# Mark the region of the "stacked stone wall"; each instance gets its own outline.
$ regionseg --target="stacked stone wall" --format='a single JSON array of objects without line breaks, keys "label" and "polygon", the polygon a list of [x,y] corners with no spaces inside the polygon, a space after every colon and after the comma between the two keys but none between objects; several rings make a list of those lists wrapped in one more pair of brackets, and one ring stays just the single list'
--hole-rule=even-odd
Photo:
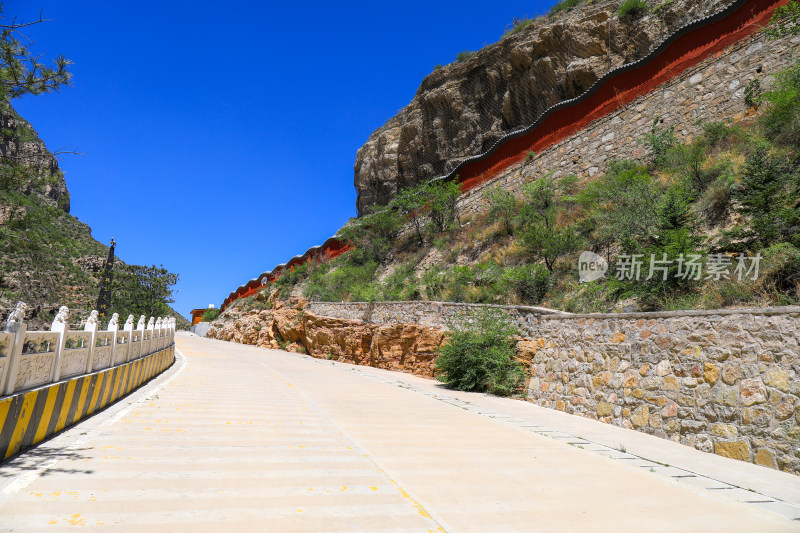
[{"label": "stacked stone wall", "polygon": [[800,382],[796,379],[800,371],[800,308],[794,308],[693,313],[660,313],[584,316],[565,318],[542,317],[539,333],[530,343],[531,360],[528,399],[537,404],[670,439],[705,451],[794,473],[800,473]]}]

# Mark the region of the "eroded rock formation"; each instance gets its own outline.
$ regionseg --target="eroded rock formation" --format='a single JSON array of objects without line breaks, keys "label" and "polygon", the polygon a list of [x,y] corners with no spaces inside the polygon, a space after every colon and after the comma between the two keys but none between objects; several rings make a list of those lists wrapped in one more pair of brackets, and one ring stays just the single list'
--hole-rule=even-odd
[{"label": "eroded rock formation", "polygon": [[609,70],[643,57],[666,35],[690,21],[715,11],[727,4],[728,0],[716,0],[700,3],[687,0],[676,0],[669,2],[651,2],[651,12],[640,19],[617,17],[618,1],[608,1],[588,4],[557,16],[540,18],[514,35],[507,36],[467,59],[455,62],[435,70],[424,79],[411,103],[372,134],[357,153],[354,183],[358,192],[357,207],[359,214],[367,213],[371,206],[387,204],[401,188],[447,173],[465,158],[483,152],[504,134],[530,124],[548,107],[581,94]]},{"label": "eroded rock formation", "polygon": [[414,324],[378,325],[358,321],[316,316],[304,310],[305,303],[303,299],[292,301],[286,304],[273,299],[271,309],[241,312],[232,310],[225,313],[207,332],[207,337],[270,348],[282,348],[294,352],[307,352],[314,357],[407,372],[423,376],[434,377],[433,365],[438,349],[446,339],[446,334],[440,329]]}]

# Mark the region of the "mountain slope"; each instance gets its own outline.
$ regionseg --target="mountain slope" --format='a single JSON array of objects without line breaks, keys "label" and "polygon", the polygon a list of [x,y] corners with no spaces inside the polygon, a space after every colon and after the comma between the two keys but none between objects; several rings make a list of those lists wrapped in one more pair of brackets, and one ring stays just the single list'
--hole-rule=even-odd
[{"label": "mountain slope", "polygon": [[[71,309],[71,322],[80,322],[95,307],[100,283],[100,272],[108,253],[108,247],[93,239],[89,226],[69,214],[70,200],[64,177],[55,158],[47,149],[31,125],[19,116],[8,102],[0,104],[0,121],[2,125],[0,144],[0,318],[4,318],[15,303],[21,299],[33,308],[29,312],[29,327],[36,329],[49,326],[59,306],[66,305]],[[180,323],[185,320],[176,313]]]}]

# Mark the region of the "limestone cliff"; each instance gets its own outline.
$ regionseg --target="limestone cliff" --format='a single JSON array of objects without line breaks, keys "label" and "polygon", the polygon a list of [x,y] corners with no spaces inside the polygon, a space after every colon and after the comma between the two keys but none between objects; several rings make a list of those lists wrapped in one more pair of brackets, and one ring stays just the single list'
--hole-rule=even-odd
[{"label": "limestone cliff", "polygon": [[484,151],[503,135],[532,123],[548,107],[581,94],[608,71],[645,56],[671,32],[692,20],[713,12],[728,4],[728,0],[697,2],[687,0],[651,1],[649,12],[640,18],[617,16],[618,1],[590,2],[565,13],[539,18],[517,32],[467,58],[436,69],[424,79],[412,101],[382,127],[375,131],[358,151],[354,168],[358,212],[363,215],[374,205],[385,205],[401,188],[450,172],[464,159]]},{"label": "limestone cliff", "polygon": [[35,197],[45,204],[59,208],[68,213],[70,208],[69,197],[64,176],[55,157],[50,153],[31,125],[15,112],[9,103],[0,103],[0,157],[4,162],[2,173],[3,189],[13,189],[29,197]]}]

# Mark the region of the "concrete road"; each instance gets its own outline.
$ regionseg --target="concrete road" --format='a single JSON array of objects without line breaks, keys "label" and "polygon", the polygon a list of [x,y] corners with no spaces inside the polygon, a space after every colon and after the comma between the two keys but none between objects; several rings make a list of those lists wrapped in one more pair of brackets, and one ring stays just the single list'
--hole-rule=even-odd
[{"label": "concrete road", "polygon": [[[138,531],[359,531],[378,532],[401,531],[593,531],[798,531],[800,522],[790,519],[794,506],[783,501],[785,516],[746,501],[767,498],[759,493],[731,487],[717,491],[703,486],[704,475],[694,476],[701,484],[682,485],[679,465],[641,464],[642,457],[619,451],[604,452],[597,439],[585,440],[535,423],[545,410],[519,401],[450,392],[429,380],[241,345],[182,336],[176,342],[185,359],[135,395],[0,468],[0,530],[15,531],[80,527]],[[795,477],[744,464],[753,480],[775,480],[785,495],[800,491]],[[743,499],[729,496],[732,489],[751,495]]]}]

